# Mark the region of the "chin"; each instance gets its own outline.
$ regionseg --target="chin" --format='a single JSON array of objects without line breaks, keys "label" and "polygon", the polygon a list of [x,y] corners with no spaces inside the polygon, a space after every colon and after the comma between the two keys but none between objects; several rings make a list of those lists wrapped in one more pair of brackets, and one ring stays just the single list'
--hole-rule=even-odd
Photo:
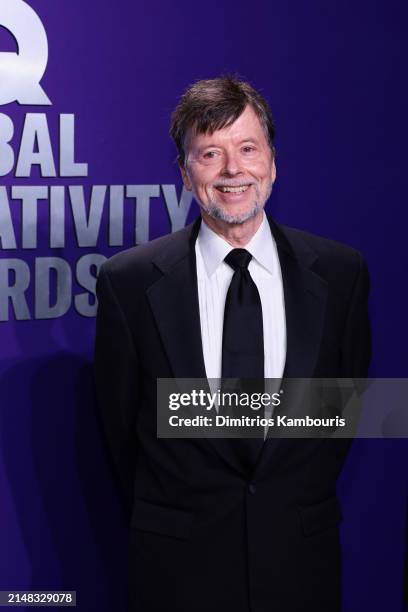
[{"label": "chin", "polygon": [[201,206],[202,210],[213,219],[220,220],[226,223],[231,224],[239,225],[244,223],[250,219],[254,218],[259,212],[263,210],[263,206],[258,206],[260,205],[256,204],[249,209],[242,211],[238,213],[234,213],[222,207],[217,205],[209,206]]}]

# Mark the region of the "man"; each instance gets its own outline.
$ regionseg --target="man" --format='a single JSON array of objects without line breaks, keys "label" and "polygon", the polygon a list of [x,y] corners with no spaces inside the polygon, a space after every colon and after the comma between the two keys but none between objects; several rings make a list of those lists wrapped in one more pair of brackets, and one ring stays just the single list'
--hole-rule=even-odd
[{"label": "man", "polygon": [[266,440],[252,456],[250,441],[211,439],[158,439],[156,432],[156,382],[158,378],[283,377],[366,377],[370,352],[370,337],[367,310],[368,274],[361,255],[351,248],[303,232],[279,226],[263,212],[276,176],[273,122],[266,100],[248,84],[229,77],[197,82],[184,93],[172,117],[171,133],[178,149],[178,159],[185,187],[192,191],[201,209],[201,218],[185,229],[116,255],[101,267],[97,290],[99,302],[96,345],[96,379],[104,427],[131,514],[130,575],[132,611],[223,612],[334,612],[340,609],[340,557],[338,530],[341,513],[336,495],[336,483],[349,443],[337,440]]}]

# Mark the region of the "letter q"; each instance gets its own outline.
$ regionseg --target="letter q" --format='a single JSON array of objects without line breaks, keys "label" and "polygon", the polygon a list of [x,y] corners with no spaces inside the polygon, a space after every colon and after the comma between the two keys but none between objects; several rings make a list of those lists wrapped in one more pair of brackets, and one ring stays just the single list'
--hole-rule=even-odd
[{"label": "letter q", "polygon": [[8,104],[16,101],[20,104],[27,105],[50,105],[51,103],[40,84],[48,62],[48,45],[47,36],[43,25],[38,15],[24,0],[0,0],[0,25],[10,32],[16,41],[18,49],[18,53],[10,52],[0,52],[0,105]]}]

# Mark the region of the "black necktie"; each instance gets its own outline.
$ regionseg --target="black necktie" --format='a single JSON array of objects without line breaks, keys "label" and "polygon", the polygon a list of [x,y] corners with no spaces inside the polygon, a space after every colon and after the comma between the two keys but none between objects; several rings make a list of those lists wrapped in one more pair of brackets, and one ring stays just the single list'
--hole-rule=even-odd
[{"label": "black necktie", "polygon": [[[244,249],[238,248],[233,250],[226,256],[225,261],[234,271],[232,279],[227,293],[224,315],[222,354],[222,379],[238,378],[237,388],[242,392],[264,392],[264,353],[262,307],[258,290],[248,270],[248,266],[252,256],[249,252]],[[238,439],[232,441],[243,462],[249,467],[254,465],[261,449],[263,442],[262,437],[253,439]],[[260,412],[249,409],[244,413],[255,418]],[[223,387],[231,391],[231,386],[223,382]],[[253,427],[250,431],[259,433],[259,429]]]}]

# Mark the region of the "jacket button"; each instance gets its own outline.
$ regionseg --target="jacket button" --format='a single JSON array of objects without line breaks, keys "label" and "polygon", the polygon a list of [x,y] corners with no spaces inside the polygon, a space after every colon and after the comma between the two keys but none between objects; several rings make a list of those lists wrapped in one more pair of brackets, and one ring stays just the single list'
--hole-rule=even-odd
[{"label": "jacket button", "polygon": [[251,482],[248,486],[248,489],[251,494],[255,494],[256,490],[256,486],[253,484]]}]

